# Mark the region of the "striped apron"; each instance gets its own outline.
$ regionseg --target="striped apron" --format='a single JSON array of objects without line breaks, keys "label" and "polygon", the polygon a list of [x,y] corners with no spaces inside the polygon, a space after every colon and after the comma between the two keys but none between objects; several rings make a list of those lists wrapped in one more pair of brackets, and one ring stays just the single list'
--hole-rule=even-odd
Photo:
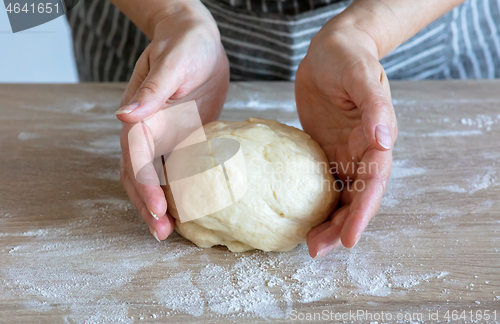
[{"label": "striped apron", "polygon": [[[202,0],[203,4],[209,9],[218,24],[223,45],[229,58],[232,80],[294,80],[298,65],[305,55],[312,38],[328,20],[345,9],[352,1],[320,0]],[[407,79],[411,80],[434,79],[487,79],[500,77],[500,0],[469,0],[432,23],[381,60],[389,79]],[[81,2],[67,14],[72,33],[74,50],[80,81],[87,82],[128,81],[138,58],[149,43],[148,39],[130,20],[107,0],[87,0]]]}]

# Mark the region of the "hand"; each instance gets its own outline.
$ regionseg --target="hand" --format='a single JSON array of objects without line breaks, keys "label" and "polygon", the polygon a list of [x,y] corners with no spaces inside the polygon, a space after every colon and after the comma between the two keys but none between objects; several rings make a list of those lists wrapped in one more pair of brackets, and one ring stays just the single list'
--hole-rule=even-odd
[{"label": "hand", "polygon": [[344,189],[341,195],[340,207],[332,216],[330,220],[310,231],[306,237],[311,257],[321,257],[342,243],[347,248],[353,247],[370,221],[378,211],[382,197],[386,189],[392,166],[392,150],[397,134],[397,122],[392,104],[388,78],[379,62],[377,46],[370,36],[352,24],[336,21],[334,17],[312,40],[307,55],[301,63],[296,76],[295,89],[298,113],[303,129],[317,141],[324,150],[337,178],[343,181]]},{"label": "hand", "polygon": [[[148,135],[154,139],[163,136],[164,127],[150,127],[155,121],[154,115],[161,110],[187,101],[196,100],[202,122],[206,123],[218,118],[226,97],[229,83],[229,67],[228,60],[220,41],[220,36],[214,21],[205,8],[198,9],[191,7],[188,16],[185,12],[168,15],[156,24],[152,41],[137,62],[132,76],[124,94],[120,109],[116,112],[118,119],[123,122],[121,137],[122,156],[120,164],[121,182],[133,204],[149,227],[152,234],[159,240],[165,239],[172,233],[175,223],[172,217],[167,211],[167,203],[163,191],[158,183],[148,185],[137,182],[131,162],[130,152],[150,158],[150,149],[145,141],[134,143],[128,143],[128,134],[134,125],[146,119],[145,125]],[[151,168],[147,177],[158,180],[156,173]]]}]

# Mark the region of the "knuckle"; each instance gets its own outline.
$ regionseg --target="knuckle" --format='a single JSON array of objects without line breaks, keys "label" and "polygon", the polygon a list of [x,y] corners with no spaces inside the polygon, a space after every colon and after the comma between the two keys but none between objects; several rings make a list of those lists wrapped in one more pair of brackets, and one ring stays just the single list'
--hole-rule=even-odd
[{"label": "knuckle", "polygon": [[154,61],[164,56],[167,49],[168,43],[168,41],[153,41],[150,45],[148,49],[150,58]]},{"label": "knuckle", "polygon": [[388,102],[383,95],[379,94],[373,94],[371,100],[371,108],[377,111],[386,111],[388,110],[390,106]]},{"label": "knuckle", "polygon": [[368,77],[371,73],[371,69],[367,63],[368,62],[366,62],[362,60],[357,60],[351,64],[350,69],[350,73],[353,73],[353,75],[363,78]]},{"label": "knuckle", "polygon": [[152,81],[144,81],[142,85],[139,87],[138,92],[145,92],[149,94],[155,94],[159,92],[159,86],[156,82]]}]

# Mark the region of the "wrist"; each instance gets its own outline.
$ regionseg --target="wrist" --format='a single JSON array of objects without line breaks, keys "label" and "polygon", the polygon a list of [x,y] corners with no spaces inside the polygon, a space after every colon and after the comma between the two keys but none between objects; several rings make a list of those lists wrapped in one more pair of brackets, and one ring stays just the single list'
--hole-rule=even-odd
[{"label": "wrist", "polygon": [[209,11],[199,0],[180,0],[180,1],[170,4],[163,10],[159,11],[150,19],[151,23],[152,37],[151,39],[167,30],[171,30],[181,28],[188,28],[194,26],[198,26],[202,25],[206,31],[213,35],[216,39],[220,41],[220,34],[216,23]]},{"label": "wrist", "polygon": [[333,18],[325,25],[328,31],[332,33],[341,32],[358,35],[359,40],[363,42],[369,51],[380,60],[402,42],[400,39],[401,30],[399,22],[392,12],[387,6],[376,1],[372,2],[360,1],[360,4],[356,1],[341,13]]},{"label": "wrist", "polygon": [[357,25],[356,22],[349,17],[339,17],[337,16],[328,22],[317,35],[324,41],[332,41],[336,43],[340,42],[344,46],[348,46],[348,48],[357,48],[361,47],[367,52],[364,52],[374,57],[378,61],[381,57],[381,53],[377,41],[368,33]]}]

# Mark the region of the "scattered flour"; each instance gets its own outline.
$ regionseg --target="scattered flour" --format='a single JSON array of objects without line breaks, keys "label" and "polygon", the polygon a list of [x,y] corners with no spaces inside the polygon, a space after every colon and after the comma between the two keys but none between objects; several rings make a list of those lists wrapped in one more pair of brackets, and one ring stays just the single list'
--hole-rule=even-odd
[{"label": "scattered flour", "polygon": [[[250,255],[241,255],[236,258],[236,262],[225,266],[209,263],[196,274],[191,271],[173,275],[161,281],[155,292],[161,304],[177,312],[200,316],[205,312],[238,317],[286,318],[288,309],[292,308],[295,302],[310,303],[329,297],[347,294],[353,296],[361,295],[386,296],[392,293],[394,289],[409,289],[429,280],[446,276],[448,272],[439,272],[414,274],[409,270],[395,270],[393,266],[382,266],[370,253],[349,251],[344,250],[334,254],[330,254],[319,260],[312,260],[307,254],[307,250],[304,245],[286,254],[256,252]],[[175,287],[188,288],[189,294],[184,290],[175,289]]]},{"label": "scattered flour", "polygon": [[417,104],[417,101],[415,100],[396,99],[394,99],[393,97],[392,101],[393,105],[400,105],[404,106],[408,105],[409,106],[413,106]]},{"label": "scattered flour", "polygon": [[472,188],[467,191],[471,194],[477,191],[489,188],[491,186],[492,186],[496,185],[495,180],[496,171],[490,167],[488,171],[485,174],[476,176],[471,182],[471,187]]},{"label": "scattered flour", "polygon": [[62,124],[55,126],[57,130],[82,131],[91,132],[102,131],[110,131],[114,130],[115,132],[121,130],[121,124],[116,122],[116,118],[114,115],[112,119],[107,116],[100,116],[100,118],[88,118],[88,121],[75,123],[71,124]]},{"label": "scattered flour", "polygon": [[296,104],[294,99],[290,100],[277,100],[270,98],[263,98],[258,94],[251,94],[249,98],[245,100],[234,100],[230,99],[224,104],[224,108],[229,109],[241,109],[264,110],[278,108],[282,109],[286,111],[296,111]]},{"label": "scattered flour", "polygon": [[41,137],[40,134],[31,132],[21,132],[20,134],[19,132],[18,139],[21,140],[28,140],[37,139]]},{"label": "scattered flour", "polygon": [[[200,293],[200,289],[193,285],[191,271],[185,271],[187,272],[177,273],[172,275],[162,280],[159,285],[160,289],[155,290],[156,297],[158,298],[159,303],[171,309],[177,310],[181,312],[196,316],[199,316],[203,314],[203,308],[205,303]],[[182,290],[178,288],[182,286]]]},{"label": "scattered flour", "polygon": [[[339,296],[355,297],[359,295],[386,296],[400,289],[415,289],[420,283],[443,276],[445,272],[419,273],[380,262],[382,255],[360,249],[341,249],[318,260],[312,260],[303,245],[287,253],[267,253],[259,251],[235,254],[223,249],[201,250],[174,233],[165,243],[156,243],[127,201],[111,198],[76,202],[74,206],[82,211],[83,218],[56,228],[48,228],[7,235],[19,238],[16,244],[8,246],[0,244],[0,258],[8,265],[0,276],[0,299],[16,295],[27,301],[24,306],[35,312],[50,312],[54,307],[66,309],[68,314],[64,318],[67,323],[100,323],[104,322],[133,323],[136,319],[163,318],[176,314],[186,314],[197,317],[206,314],[236,319],[253,318],[284,319],[298,303],[309,303]],[[389,234],[367,232],[370,246],[379,245],[385,253],[395,253],[393,245],[384,245]],[[392,240],[410,240],[414,230],[398,233]],[[130,294],[140,296],[143,307],[130,304]],[[147,276],[153,269],[164,268],[164,276]],[[139,318],[130,316],[132,306],[142,314]],[[185,258],[188,254],[189,258],[188,270],[178,271],[186,267]],[[214,254],[218,254],[216,263],[210,260]],[[404,174],[417,174],[422,171],[415,170]],[[89,234],[88,228],[95,228],[95,234]],[[137,279],[146,284],[137,286]]]},{"label": "scattered flour", "polygon": [[84,151],[91,153],[98,154],[106,154],[115,156],[120,157],[121,155],[120,137],[117,135],[110,135],[105,137],[95,140],[89,143],[89,145],[81,146],[79,148]]},{"label": "scattered flour", "polygon": [[393,161],[393,166],[391,174],[391,178],[396,179],[398,179],[410,177],[419,176],[425,173],[425,169],[424,168],[414,167],[409,166],[409,161],[405,160],[397,160]]},{"label": "scattered flour", "polygon": [[463,125],[474,126],[478,128],[484,129],[490,132],[492,127],[497,121],[495,118],[488,115],[480,114],[478,114],[475,119],[469,118],[461,118],[459,122]]},{"label": "scattered flour", "polygon": [[[417,133],[401,131],[399,132],[399,136],[406,137],[461,137],[481,135],[492,130],[496,125],[500,124],[500,119],[496,116],[492,116],[484,114],[478,114],[474,117],[463,117],[453,121],[447,118],[434,119],[430,118],[423,120],[419,119],[415,119],[414,122],[420,122],[425,121],[429,123],[435,123],[439,124],[438,128],[440,130],[428,133]],[[454,127],[456,129],[450,129],[450,127]],[[445,126],[441,124],[446,124],[446,128]]]},{"label": "scattered flour", "polygon": [[[168,244],[156,244],[127,201],[116,199],[82,201],[75,205],[83,210],[84,218],[63,227],[49,228],[11,234],[3,233],[2,236],[21,237],[23,243],[5,247],[0,236],[0,257],[3,263],[10,265],[0,275],[0,299],[14,295],[20,296],[27,301],[25,307],[37,311],[50,311],[52,307],[66,308],[70,313],[66,318],[67,323],[132,323],[133,319],[128,317],[129,307],[122,297],[123,289],[136,277],[137,271],[146,270],[152,265],[165,267],[181,257],[200,250],[178,236],[173,237]],[[88,234],[88,228],[96,227],[95,234]],[[131,218],[124,218],[123,213],[129,214]],[[83,228],[87,234],[81,235]]]},{"label": "scattered flour", "polygon": [[459,186],[455,184],[452,185],[439,187],[437,187],[437,189],[442,190],[449,192],[456,193],[466,193],[467,191],[466,189],[462,188]]},{"label": "scattered flour", "polygon": [[445,103],[458,104],[480,104],[491,103],[496,104],[494,103],[499,103],[499,99],[493,98],[470,99],[465,99],[461,98],[459,99],[448,98],[444,99],[439,100]]},{"label": "scattered flour", "polygon": [[292,121],[279,120],[278,118],[278,122],[279,121],[286,124],[286,125],[294,127],[298,129],[303,130],[302,126],[299,119],[291,120]]},{"label": "scattered flour", "polygon": [[480,130],[475,130],[477,129],[473,130],[445,130],[437,131],[429,133],[420,133],[416,134],[414,133],[410,133],[402,131],[398,133],[398,136],[409,137],[460,137],[467,136],[482,135],[484,131]]},{"label": "scattered flour", "polygon": [[0,233],[0,237],[9,236],[13,237],[11,236],[17,237],[15,236],[24,237],[29,237],[44,236],[48,235],[49,231],[48,229],[38,229],[40,230],[26,231],[28,232],[18,233]]},{"label": "scattered flour", "polygon": [[446,130],[441,130],[443,131],[439,131],[428,133],[424,133],[423,132],[422,137],[457,137],[466,136],[481,135],[484,133],[480,130],[466,130],[462,131]]},{"label": "scattered flour", "polygon": [[389,182],[388,189],[382,200],[382,206],[393,207],[399,204],[402,199],[408,198],[408,193],[407,178],[414,178],[422,175],[427,171],[423,168],[411,166],[410,162],[406,160],[394,160],[391,174]]},{"label": "scattered flour", "polygon": [[92,111],[98,109],[105,109],[110,112],[114,112],[113,108],[117,106],[116,101],[102,102],[97,103],[95,102],[89,102],[83,98],[79,98],[75,96],[76,97],[69,97],[57,99],[52,104],[48,105],[40,104],[41,103],[33,104],[24,104],[20,106],[22,108],[36,111],[47,112],[58,112],[63,111],[67,112],[70,111],[77,114],[84,114]]}]

